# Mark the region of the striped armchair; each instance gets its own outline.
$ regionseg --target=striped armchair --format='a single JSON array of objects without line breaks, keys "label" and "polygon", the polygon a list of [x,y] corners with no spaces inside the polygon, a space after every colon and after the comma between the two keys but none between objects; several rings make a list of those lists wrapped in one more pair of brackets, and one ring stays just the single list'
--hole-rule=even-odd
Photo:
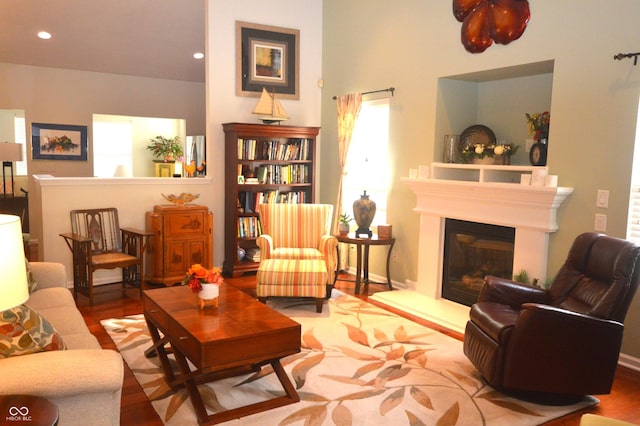
[{"label": "striped armchair", "polygon": [[337,264],[337,238],[330,234],[333,206],[328,204],[260,204],[259,211],[263,234],[256,240],[261,252],[261,259],[301,259],[310,260],[317,259],[324,260],[326,267],[328,285],[333,285]]}]

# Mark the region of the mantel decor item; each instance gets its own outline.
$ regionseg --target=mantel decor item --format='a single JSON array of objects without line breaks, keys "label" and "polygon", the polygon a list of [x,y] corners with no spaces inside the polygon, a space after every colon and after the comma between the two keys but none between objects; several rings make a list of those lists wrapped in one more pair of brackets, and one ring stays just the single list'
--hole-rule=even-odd
[{"label": "mantel decor item", "polygon": [[547,111],[540,113],[525,114],[529,128],[529,134],[533,136],[535,142],[531,147],[529,156],[531,165],[538,166],[546,166],[548,150],[548,139],[550,123],[550,113]]},{"label": "mantel decor item", "polygon": [[236,96],[259,97],[265,87],[269,93],[277,93],[281,99],[299,99],[299,46],[300,30],[236,21]]},{"label": "mantel decor item", "polygon": [[225,281],[221,274],[221,269],[219,268],[206,269],[201,264],[194,264],[189,269],[181,285],[187,285],[191,288],[192,292],[197,293],[200,301],[200,308],[203,309],[207,306],[218,307],[219,287]]},{"label": "mantel decor item", "polygon": [[482,164],[491,165],[496,164],[503,165],[510,164],[510,157],[517,152],[519,146],[507,143],[496,143],[496,138],[494,132],[489,128],[483,125],[473,125],[464,130],[460,136],[460,141],[461,151],[460,156],[464,163]]},{"label": "mantel decor item", "polygon": [[459,162],[460,146],[460,135],[445,135],[444,142],[443,163],[455,163]]},{"label": "mantel decor item", "polygon": [[372,232],[370,226],[374,218],[376,210],[376,203],[370,199],[365,190],[358,200],[353,203],[353,211],[355,220],[358,226],[358,228],[355,233],[356,238],[361,235],[367,235],[369,238],[372,237]]},{"label": "mantel decor item", "polygon": [[32,123],[32,157],[35,161],[36,159],[51,160],[72,160],[87,161],[87,126],[65,125],[38,123]]}]

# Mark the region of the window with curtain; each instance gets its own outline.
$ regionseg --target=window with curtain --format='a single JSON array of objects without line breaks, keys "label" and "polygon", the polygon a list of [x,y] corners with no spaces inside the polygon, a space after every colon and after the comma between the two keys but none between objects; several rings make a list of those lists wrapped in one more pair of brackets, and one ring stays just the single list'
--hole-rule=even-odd
[{"label": "window with curtain", "polygon": [[353,201],[358,200],[365,190],[371,200],[376,203],[376,213],[372,225],[386,224],[388,176],[389,172],[388,156],[389,112],[389,99],[378,99],[362,102],[361,109],[355,125],[346,161],[346,174],[343,184],[343,205],[341,213],[345,212],[353,217]]}]

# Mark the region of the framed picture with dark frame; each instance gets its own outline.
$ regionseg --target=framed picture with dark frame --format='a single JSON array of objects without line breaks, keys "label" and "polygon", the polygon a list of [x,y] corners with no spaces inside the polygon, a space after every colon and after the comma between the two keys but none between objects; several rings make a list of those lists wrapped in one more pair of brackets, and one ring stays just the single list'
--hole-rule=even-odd
[{"label": "framed picture with dark frame", "polygon": [[32,123],[32,159],[65,160],[72,160],[87,161],[87,126]]},{"label": "framed picture with dark frame", "polygon": [[236,92],[237,96],[259,97],[263,88],[272,93],[276,93],[280,99],[299,99],[299,30],[236,21],[236,67],[237,71]]}]

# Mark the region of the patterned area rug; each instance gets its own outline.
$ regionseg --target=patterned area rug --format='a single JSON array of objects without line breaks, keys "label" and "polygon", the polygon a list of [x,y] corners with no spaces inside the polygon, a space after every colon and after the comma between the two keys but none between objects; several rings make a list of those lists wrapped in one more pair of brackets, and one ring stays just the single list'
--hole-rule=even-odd
[{"label": "patterned area rug", "polygon": [[[313,303],[292,299],[269,300],[269,305],[302,324],[302,351],[285,359],[282,364],[301,397],[301,402],[225,423],[232,425],[421,425],[537,425],[597,403],[597,399],[588,396],[578,404],[567,406],[542,406],[508,397],[487,386],[464,355],[462,349],[462,342],[334,290],[333,296],[324,307],[323,313],[317,314]],[[143,351],[152,344],[143,315],[103,320],[103,324],[163,421],[168,425],[197,425],[195,414],[185,390],[171,391],[166,384],[157,358],[146,359]],[[285,394],[269,365],[258,373],[231,378],[198,386],[209,413],[232,408]]]}]

